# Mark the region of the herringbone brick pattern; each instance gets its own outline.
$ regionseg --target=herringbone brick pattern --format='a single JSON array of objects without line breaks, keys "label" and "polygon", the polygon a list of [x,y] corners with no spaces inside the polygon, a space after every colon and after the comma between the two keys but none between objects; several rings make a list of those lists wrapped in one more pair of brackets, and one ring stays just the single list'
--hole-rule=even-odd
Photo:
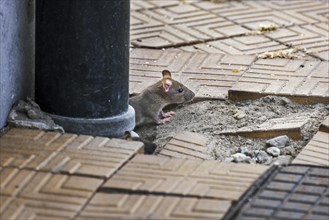
[{"label": "herringbone brick pattern", "polygon": [[117,139],[113,139],[70,134],[62,134],[54,132],[45,132],[37,130],[19,129],[12,129],[1,138],[0,147],[1,148],[0,165],[4,167],[8,167],[27,168],[37,170],[76,174],[92,175],[102,177],[108,177],[112,174],[143,147],[143,144],[139,142],[130,142]]},{"label": "herringbone brick pattern", "polygon": [[[242,34],[248,30],[228,20],[192,5],[193,4],[180,4],[176,6],[157,8],[150,10],[140,10],[132,12],[131,31],[131,44],[139,47],[143,46],[148,47],[159,48],[175,46],[229,37]],[[238,31],[224,31],[227,29],[236,29]]]},{"label": "herringbone brick pattern", "polygon": [[280,59],[259,59],[250,68],[229,91],[229,98],[236,100],[240,100],[253,98],[257,98],[268,95],[279,95],[288,97],[297,102],[305,104],[328,103],[329,91],[329,87],[328,62],[296,60]]},{"label": "herringbone brick pattern", "polygon": [[[321,63],[319,69],[320,75],[314,76],[303,76],[303,72],[312,70],[308,67],[304,70],[295,69],[295,74],[285,66],[306,61],[328,61],[329,52],[328,43],[328,17],[329,11],[328,2],[319,0],[311,1],[294,0],[290,1],[244,1],[240,2],[232,1],[226,1],[219,3],[207,1],[164,1],[160,4],[151,2],[132,10],[131,41],[136,47],[163,48],[152,52],[145,49],[132,49],[130,93],[139,93],[146,87],[161,78],[159,73],[164,67],[174,72],[176,77],[195,91],[198,97],[211,98],[226,98],[228,89],[231,89],[230,97],[234,98],[237,90],[241,100],[249,96],[257,98],[266,95],[283,95],[302,103],[309,104],[320,102],[325,103],[328,98],[327,62]],[[220,57],[222,54],[229,55],[246,55],[234,60],[252,59],[262,64],[264,68],[254,65],[256,69],[248,70],[252,62],[226,72],[221,67]],[[300,60],[292,61],[280,67],[277,62],[284,62],[289,60],[264,61],[253,56],[268,52],[275,52],[293,48]],[[276,25],[277,29],[273,31],[255,34],[251,32],[257,31],[261,25]],[[269,74],[265,68],[269,68],[273,71],[280,71],[276,74]],[[168,47],[179,47],[175,49],[163,49]],[[300,64],[302,68],[309,64]],[[194,67],[194,71],[185,71]],[[276,70],[272,66],[279,66]],[[140,3],[136,1],[132,5]],[[233,67],[236,62],[232,62]],[[237,83],[237,79],[242,79]],[[252,83],[248,82],[256,79]],[[208,66],[203,65],[207,62]]]},{"label": "herringbone brick pattern", "polygon": [[194,197],[195,198],[173,196],[157,195],[142,195],[118,193],[97,193],[86,207],[76,219],[170,219],[174,220],[181,219],[220,219],[231,205],[231,201],[207,199]]},{"label": "herringbone brick pattern", "polygon": [[322,22],[321,23],[301,25],[302,26],[297,26],[282,28],[274,32],[269,33],[265,34],[269,37],[286,45],[290,45],[297,49],[301,50],[305,50],[312,55],[327,61],[329,60],[329,27],[328,23]]},{"label": "herringbone brick pattern", "polygon": [[213,41],[206,43],[193,45],[193,49],[190,46],[186,47],[182,47],[183,50],[190,51],[194,51],[199,50],[204,52],[213,53],[227,54],[242,55],[250,55],[261,54],[267,52],[282,50],[287,49],[288,47],[273,40],[265,36],[261,35],[257,35],[253,36],[249,35],[250,36],[242,36],[225,39]]},{"label": "herringbone brick pattern", "polygon": [[[1,187],[0,194],[2,205],[0,213],[1,219],[33,219],[68,218],[72,218],[82,207],[92,195],[95,190],[99,187],[103,180],[93,178],[63,175],[61,174],[54,174],[43,172],[27,170],[19,170],[21,169],[7,167],[0,170],[0,179]],[[56,212],[53,210],[59,210]]]}]

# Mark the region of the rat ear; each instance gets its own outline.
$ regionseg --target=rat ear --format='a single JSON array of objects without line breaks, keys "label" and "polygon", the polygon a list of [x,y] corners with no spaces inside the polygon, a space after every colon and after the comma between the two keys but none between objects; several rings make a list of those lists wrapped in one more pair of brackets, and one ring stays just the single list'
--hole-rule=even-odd
[{"label": "rat ear", "polygon": [[171,78],[171,72],[168,70],[163,70],[162,72],[163,78]]},{"label": "rat ear", "polygon": [[172,81],[169,79],[164,79],[162,82],[164,90],[166,91],[164,92],[169,92],[170,88],[172,85]]}]

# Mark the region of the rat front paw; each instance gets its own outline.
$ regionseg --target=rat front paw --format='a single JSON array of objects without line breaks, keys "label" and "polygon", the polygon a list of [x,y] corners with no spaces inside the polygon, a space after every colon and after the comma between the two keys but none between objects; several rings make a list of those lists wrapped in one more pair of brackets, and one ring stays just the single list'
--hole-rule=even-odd
[{"label": "rat front paw", "polygon": [[163,124],[169,123],[170,121],[170,117],[166,117],[168,118],[160,119],[156,122],[158,125]]},{"label": "rat front paw", "polygon": [[170,117],[174,115],[176,115],[176,113],[172,111],[166,113],[162,111],[161,112],[161,116],[164,118]]}]

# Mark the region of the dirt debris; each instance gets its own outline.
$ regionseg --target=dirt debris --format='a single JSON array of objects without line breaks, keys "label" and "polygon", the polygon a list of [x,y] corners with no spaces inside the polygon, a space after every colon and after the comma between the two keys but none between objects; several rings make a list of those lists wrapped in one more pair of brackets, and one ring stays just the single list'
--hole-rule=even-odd
[{"label": "dirt debris", "polygon": [[[159,126],[153,125],[146,125],[135,130],[142,138],[155,143],[158,147],[157,152],[161,150],[170,139],[178,133],[184,131],[196,132],[205,135],[209,140],[206,146],[206,150],[212,159],[224,161],[232,161],[232,155],[239,153],[243,150],[248,152],[246,155],[252,159],[246,160],[251,163],[261,163],[257,158],[268,164],[277,163],[278,157],[270,156],[264,159],[264,153],[267,149],[266,142],[269,139],[262,139],[246,138],[238,136],[221,135],[220,132],[229,129],[237,129],[245,127],[256,127],[270,119],[279,118],[292,115],[305,115],[309,117],[309,123],[302,129],[302,140],[289,140],[289,145],[280,151],[281,156],[288,155],[294,158],[309,141],[318,130],[321,123],[329,113],[329,105],[320,104],[312,105],[303,105],[297,104],[284,97],[267,96],[260,99],[235,102],[229,100],[219,101],[205,101],[169,107],[168,110],[176,111],[176,115],[171,123]],[[243,117],[238,117],[238,115],[243,115]]]}]

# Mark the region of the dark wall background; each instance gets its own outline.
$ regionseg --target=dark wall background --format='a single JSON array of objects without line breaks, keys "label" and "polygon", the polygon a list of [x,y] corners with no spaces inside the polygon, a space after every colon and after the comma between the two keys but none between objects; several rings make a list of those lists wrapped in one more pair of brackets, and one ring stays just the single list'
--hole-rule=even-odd
[{"label": "dark wall background", "polygon": [[10,110],[13,104],[20,99],[24,99],[27,97],[33,97],[34,91],[34,28],[35,24],[34,16],[35,0],[0,0],[0,128],[4,127]]}]

